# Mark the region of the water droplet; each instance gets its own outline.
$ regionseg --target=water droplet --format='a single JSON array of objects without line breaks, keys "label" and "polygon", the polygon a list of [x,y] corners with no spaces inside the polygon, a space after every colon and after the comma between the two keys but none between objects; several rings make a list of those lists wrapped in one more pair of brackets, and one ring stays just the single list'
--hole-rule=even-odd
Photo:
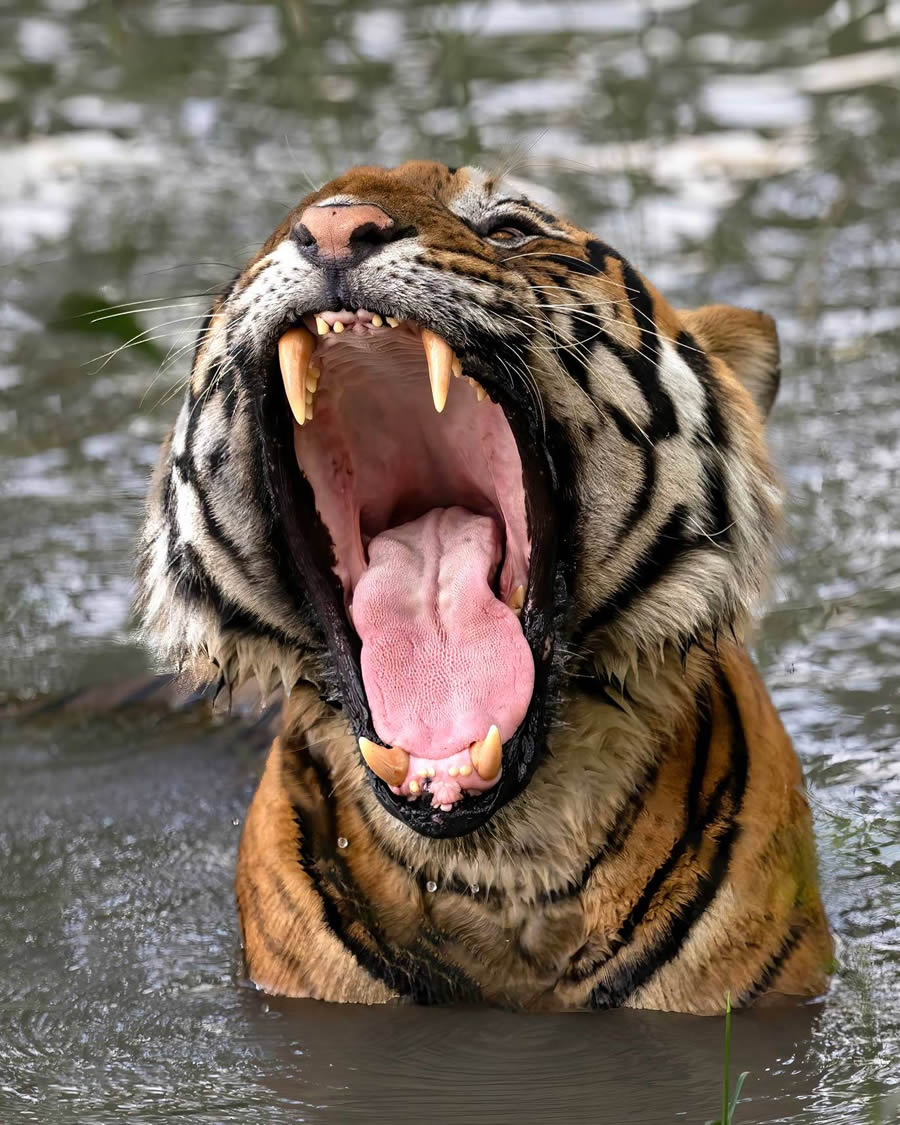
[{"label": "water droplet", "polygon": [[349,843],[348,839],[342,836],[337,838],[337,845],[339,848],[344,849],[348,847]]},{"label": "water droplet", "polygon": [[429,880],[426,884],[426,890],[430,893],[434,893],[437,889],[437,885],[435,881]]},{"label": "water droplet", "polygon": [[479,893],[480,887],[478,883],[471,883],[469,887],[471,894],[475,895]]}]

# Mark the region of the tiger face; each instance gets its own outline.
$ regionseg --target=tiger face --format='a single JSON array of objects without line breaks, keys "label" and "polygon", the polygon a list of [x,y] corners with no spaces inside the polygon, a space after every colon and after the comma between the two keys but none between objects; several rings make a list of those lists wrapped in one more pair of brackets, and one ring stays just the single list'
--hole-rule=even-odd
[{"label": "tiger face", "polygon": [[777,387],[777,344],[772,320],[762,314],[718,306],[676,313],[614,249],[480,170],[412,162],[392,170],[356,167],[303,200],[217,300],[199,337],[188,394],[155,479],[140,552],[140,611],[163,656],[229,686],[254,673],[265,689],[310,680],[358,738],[368,782],[387,811],[426,837],[460,836],[481,826],[526,788],[573,693],[597,694],[658,659],[669,645],[683,650],[742,622],[764,583],[780,499],[764,446],[761,423]]}]

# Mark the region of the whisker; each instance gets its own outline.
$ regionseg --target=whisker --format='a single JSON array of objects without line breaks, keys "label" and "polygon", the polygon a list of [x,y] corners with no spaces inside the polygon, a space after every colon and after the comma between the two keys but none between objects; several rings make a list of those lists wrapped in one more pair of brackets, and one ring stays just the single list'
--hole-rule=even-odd
[{"label": "whisker", "polygon": [[154,337],[153,333],[170,325],[196,320],[199,313],[195,315],[173,319],[154,326],[143,331],[110,352],[104,353],[85,362],[83,366],[103,360],[101,366],[97,369],[97,373],[105,367],[116,356],[121,352],[142,343],[154,342],[165,337],[169,333],[163,333]]},{"label": "whisker", "polygon": [[189,301],[183,301],[177,303],[145,307],[138,309],[126,309],[122,311],[114,312],[99,316],[94,317],[90,322],[92,324],[98,323],[124,316],[129,316],[133,315],[137,312],[144,314],[156,313],[173,309],[190,307],[193,302]]}]

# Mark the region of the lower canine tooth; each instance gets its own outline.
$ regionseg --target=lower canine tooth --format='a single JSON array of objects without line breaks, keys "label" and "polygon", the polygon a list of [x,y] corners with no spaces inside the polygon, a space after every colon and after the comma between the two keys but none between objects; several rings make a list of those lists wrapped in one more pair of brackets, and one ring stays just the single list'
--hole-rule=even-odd
[{"label": "lower canine tooth", "polygon": [[435,333],[423,327],[421,333],[428,369],[434,406],[437,412],[441,413],[445,406],[449,390],[450,378],[454,354],[448,343]]},{"label": "lower canine tooth", "polygon": [[470,750],[470,756],[474,767],[479,776],[484,780],[491,780],[497,776],[500,769],[502,753],[502,742],[499,731],[496,725],[492,725],[483,741],[472,746]]},{"label": "lower canine tooth", "polygon": [[297,327],[284,333],[279,340],[278,345],[279,362],[286,394],[292,412],[298,424],[302,426],[312,415],[307,403],[308,395],[308,378],[309,360],[315,345],[314,338],[305,327]]},{"label": "lower canine tooth", "polygon": [[[360,751],[366,763],[373,773],[389,785],[400,786],[407,775],[409,764],[409,755],[401,747],[383,747],[364,737],[359,737],[359,743]],[[410,782],[411,791],[414,783]]]},{"label": "lower canine tooth", "polygon": [[525,596],[525,589],[524,585],[520,585],[513,590],[507,601],[507,605],[517,614],[521,613],[524,604]]}]

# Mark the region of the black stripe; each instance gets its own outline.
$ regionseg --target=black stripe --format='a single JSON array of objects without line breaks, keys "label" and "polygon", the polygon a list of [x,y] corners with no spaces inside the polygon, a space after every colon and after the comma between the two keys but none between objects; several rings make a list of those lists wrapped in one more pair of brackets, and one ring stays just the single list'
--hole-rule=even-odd
[{"label": "black stripe", "polygon": [[[247,882],[246,885],[250,900],[249,904],[255,926],[268,953],[290,967],[291,970],[301,976],[305,973],[308,964],[297,953],[277,942],[264,925],[264,919],[259,890],[255,882]],[[248,963],[246,955],[246,921],[238,903],[239,920],[244,941],[244,960],[248,973],[252,975],[252,967]],[[271,876],[282,901],[287,893],[278,875],[264,868],[265,873]]]},{"label": "black stripe", "polygon": [[704,391],[705,403],[705,425],[711,440],[718,447],[724,450],[729,446],[730,441],[727,429],[718,405],[716,385],[706,353],[699,347],[694,337],[682,329],[675,342],[677,353],[693,372]]},{"label": "black stripe", "polygon": [[718,390],[706,353],[699,348],[695,339],[690,333],[682,330],[676,339],[676,349],[679,355],[692,371],[700,384],[704,394],[704,435],[714,447],[712,454],[703,457],[707,478],[707,490],[710,508],[711,524],[708,530],[709,535],[723,545],[729,543],[732,519],[727,490],[720,458],[728,449],[731,443],[728,430],[720,410],[717,395]]},{"label": "black stripe", "polygon": [[562,888],[556,888],[541,895],[539,901],[546,903],[556,903],[572,897],[583,892],[593,873],[600,863],[610,859],[619,854],[624,846],[639,814],[646,802],[646,795],[655,782],[658,775],[658,764],[654,762],[646,768],[639,780],[619,809],[616,818],[603,843],[587,861],[578,877]]},{"label": "black stripe", "polygon": [[600,626],[607,624],[629,607],[637,597],[647,592],[652,586],[661,581],[672,567],[685,553],[697,544],[693,539],[685,539],[684,534],[688,512],[685,506],[677,505],[658,533],[653,543],[615,592],[589,614],[575,634],[574,645],[580,645],[590,633]]},{"label": "black stripe", "polygon": [[791,925],[787,934],[776,951],[766,962],[761,973],[750,987],[740,995],[736,1003],[737,1007],[746,1007],[767,990],[777,977],[785,963],[799,944],[807,929],[807,921]]},{"label": "black stripe", "polygon": [[[377,953],[371,950],[349,933],[337,903],[326,889],[307,835],[303,815],[299,809],[295,809],[295,821],[297,825],[297,842],[299,862],[319,899],[322,911],[322,921],[329,932],[370,976],[384,984],[390,989],[403,995],[409,995],[412,986],[407,976]],[[296,914],[297,904],[288,896],[287,906]]]},{"label": "black stripe", "polygon": [[245,632],[253,636],[265,637],[289,648],[296,646],[297,641],[279,629],[265,622],[227,597],[212,578],[192,545],[171,539],[166,569],[176,578],[178,596],[189,604],[203,602],[212,606],[219,616],[221,628],[228,630]]},{"label": "black stripe", "polygon": [[174,457],[174,468],[183,482],[192,489],[197,500],[205,531],[208,537],[224,551],[248,585],[255,585],[255,579],[248,567],[244,554],[236,542],[223,527],[221,522],[213,507],[206,489],[201,479],[201,474],[193,457],[189,452]]},{"label": "black stripe", "polygon": [[587,363],[580,352],[578,345],[574,345],[561,340],[555,330],[551,328],[552,341],[555,352],[566,372],[583,390],[589,393],[588,370]]},{"label": "black stripe", "polygon": [[[423,1004],[462,1002],[478,1002],[481,994],[477,984],[457,966],[441,960],[419,939],[411,947],[393,946],[386,941],[381,933],[376,911],[354,879],[348,860],[336,847],[338,815],[331,777],[324,764],[314,754],[307,754],[304,759],[314,769],[320,799],[316,803],[315,817],[324,813],[329,827],[313,841],[313,823],[295,804],[294,817],[298,832],[298,858],[322,902],[325,921],[338,939],[350,950],[367,973],[397,992]],[[375,949],[369,947],[350,932],[352,924],[362,929]],[[326,882],[326,877],[347,906],[348,921]]]},{"label": "black stripe", "polygon": [[567,275],[573,273],[581,275],[595,277],[600,271],[591,262],[572,256],[552,253],[542,256],[541,260],[555,263],[563,267]]},{"label": "black stripe", "polygon": [[560,223],[559,217],[541,208],[533,202],[529,201],[525,206],[551,227],[559,229]]},{"label": "black stripe", "polygon": [[607,265],[607,259],[611,258],[620,262],[624,261],[620,253],[607,244],[599,240],[593,239],[588,242],[587,247],[589,259],[598,272],[605,272]]},{"label": "black stripe", "polygon": [[230,453],[228,440],[224,439],[215,446],[207,456],[207,467],[210,474],[213,478],[217,477],[222,467],[229,459]]},{"label": "black stripe", "polygon": [[659,337],[653,313],[653,301],[643,281],[630,264],[608,245],[593,239],[587,246],[589,262],[571,255],[549,254],[542,257],[542,261],[556,263],[568,273],[594,277],[602,275],[612,282],[605,270],[607,258],[613,258],[621,263],[625,292],[640,334],[640,343],[637,351],[625,347],[600,328],[596,330],[596,338],[625,363],[647,402],[652,415],[651,438],[658,440],[677,435],[679,431],[676,413],[671,398],[660,382],[658,369]]},{"label": "black stripe", "polygon": [[171,464],[165,474],[162,484],[161,497],[161,504],[165,522],[174,535],[177,524],[176,492],[173,478],[174,470],[174,458],[171,458]]},{"label": "black stripe", "polygon": [[671,397],[661,384],[658,367],[660,346],[658,333],[653,313],[653,301],[641,278],[626,260],[622,260],[622,272],[627,294],[640,334],[638,360],[629,367],[639,384],[653,415],[653,440],[674,436],[680,431]]},{"label": "black stripe", "polygon": [[711,457],[703,457],[707,477],[706,489],[710,510],[710,526],[707,532],[717,545],[724,547],[730,542],[733,522],[723,474],[719,461],[719,456],[717,452]]},{"label": "black stripe", "polygon": [[681,836],[645,886],[640,896],[610,942],[610,950],[601,961],[595,960],[580,967],[570,975],[572,980],[585,980],[630,942],[637,927],[641,924],[656,894],[687,851],[699,847],[706,831],[718,814],[728,781],[728,775],[721,779],[704,818],[698,822],[697,812],[708,760],[712,729],[711,718],[711,703],[708,691],[698,693],[697,702],[702,711],[698,711],[698,724],[694,740],[694,758],[691,774],[685,794],[684,829]]},{"label": "black stripe", "polygon": [[618,949],[629,942],[657,893],[680,859],[688,850],[697,851],[706,835],[722,814],[724,821],[714,855],[706,872],[699,877],[692,897],[679,905],[670,918],[659,940],[630,961],[626,959],[609,981],[598,983],[590,994],[590,1005],[596,1008],[618,1007],[661,968],[677,955],[695,923],[713,901],[728,872],[733,848],[740,830],[738,819],[742,806],[748,771],[748,754],[745,734],[737,702],[729,684],[720,671],[718,682],[732,731],[729,768],[714,790],[703,817],[689,826],[650,881],[620,931]]},{"label": "black stripe", "polygon": [[698,724],[694,742],[694,759],[685,802],[685,822],[688,826],[694,823],[698,815],[700,798],[705,778],[712,733],[712,702],[708,688],[704,687],[697,692],[695,699],[695,708]]},{"label": "black stripe", "polygon": [[640,450],[642,458],[642,481],[622,522],[617,541],[629,534],[649,509],[652,502],[656,481],[656,462],[653,444],[647,436],[616,406],[610,403],[602,407],[613,421],[623,438]]},{"label": "black stripe", "polygon": [[592,343],[601,336],[598,315],[594,306],[587,304],[581,307],[573,309],[569,316],[570,328],[574,341],[559,345],[559,354],[567,371],[579,384],[583,389],[589,392],[589,365],[593,357]]}]

